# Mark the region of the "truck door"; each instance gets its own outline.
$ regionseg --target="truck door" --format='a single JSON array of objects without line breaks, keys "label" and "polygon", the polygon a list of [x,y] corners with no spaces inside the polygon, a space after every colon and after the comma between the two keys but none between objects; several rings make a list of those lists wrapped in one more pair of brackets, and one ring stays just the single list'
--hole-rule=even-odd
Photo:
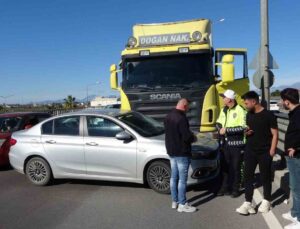
[{"label": "truck door", "polygon": [[[219,94],[224,92],[225,90],[230,89],[235,91],[237,95],[237,102],[242,105],[244,105],[242,101],[241,96],[249,90],[249,83],[247,63],[247,49],[216,49],[215,54],[215,74],[217,82],[216,85],[217,93]],[[228,72],[224,70],[224,65],[228,65],[232,64],[231,65],[233,72],[233,79],[229,80],[226,80]],[[219,104],[220,110],[224,105],[222,99],[219,95]],[[229,59],[225,57],[234,57]]]}]

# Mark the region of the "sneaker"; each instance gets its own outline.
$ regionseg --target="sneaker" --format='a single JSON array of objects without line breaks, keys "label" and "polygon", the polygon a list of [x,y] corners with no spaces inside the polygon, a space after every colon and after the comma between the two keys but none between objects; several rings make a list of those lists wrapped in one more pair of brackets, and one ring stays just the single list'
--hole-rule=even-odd
[{"label": "sneaker", "polygon": [[183,205],[181,204],[179,204],[177,210],[179,212],[186,212],[191,213],[196,211],[197,209],[195,207],[191,206],[187,203]]},{"label": "sneaker", "polygon": [[178,205],[178,203],[174,201],[172,203],[172,209],[177,209]]},{"label": "sneaker", "polygon": [[243,215],[254,214],[256,213],[255,207],[249,202],[244,202],[240,207],[236,209],[236,213],[237,211],[238,213]]},{"label": "sneaker", "polygon": [[259,212],[262,213],[266,213],[270,211],[271,207],[271,203],[268,201],[264,199],[263,199],[258,209]]},{"label": "sneaker", "polygon": [[300,222],[298,221],[293,223],[292,223],[284,227],[284,229],[300,229]]},{"label": "sneaker", "polygon": [[297,222],[297,217],[294,217],[292,216],[290,210],[289,212],[282,214],[282,217],[287,220],[294,222],[294,223]]}]

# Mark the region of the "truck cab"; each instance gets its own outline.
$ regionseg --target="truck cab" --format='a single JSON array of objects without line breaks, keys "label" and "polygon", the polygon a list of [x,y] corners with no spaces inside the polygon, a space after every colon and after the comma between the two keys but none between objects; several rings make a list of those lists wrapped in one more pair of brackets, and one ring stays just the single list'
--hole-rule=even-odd
[{"label": "truck cab", "polygon": [[[133,36],[129,38],[125,50],[122,51],[120,64],[111,66],[110,70],[111,74],[110,78],[111,88],[119,91],[121,99],[121,109],[126,110],[134,110],[140,112],[160,121],[162,121],[170,110],[175,107],[178,100],[182,98],[187,98],[190,102],[190,109],[187,115],[191,127],[195,130],[202,132],[215,131],[215,123],[220,110],[223,106],[222,100],[219,98],[219,94],[230,88],[236,91],[238,95],[238,101],[242,94],[249,90],[249,81],[247,73],[247,53],[245,49],[213,49],[212,45],[211,22],[207,19],[196,19],[196,20],[167,23],[151,24],[141,24],[133,26]],[[242,75],[235,79],[235,57],[242,58],[243,71]],[[122,73],[122,83],[118,83],[118,73]]]}]

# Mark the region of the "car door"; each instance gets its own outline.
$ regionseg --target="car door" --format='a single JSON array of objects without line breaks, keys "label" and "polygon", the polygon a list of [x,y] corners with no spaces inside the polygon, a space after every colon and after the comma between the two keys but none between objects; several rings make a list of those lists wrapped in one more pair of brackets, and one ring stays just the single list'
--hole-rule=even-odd
[{"label": "car door", "polygon": [[84,149],[81,119],[83,119],[79,116],[68,116],[64,117],[60,117],[47,122],[42,125],[42,135],[41,139],[43,144],[44,149],[48,158],[55,164],[56,168],[66,175],[77,174],[82,174],[86,175],[86,172],[84,156]]},{"label": "car door", "polygon": [[112,180],[128,180],[136,178],[137,142],[134,138],[129,141],[118,140],[115,136],[124,130],[120,125],[108,118],[97,116],[86,116],[85,128],[84,134],[85,154],[87,170],[87,175],[95,175]]}]

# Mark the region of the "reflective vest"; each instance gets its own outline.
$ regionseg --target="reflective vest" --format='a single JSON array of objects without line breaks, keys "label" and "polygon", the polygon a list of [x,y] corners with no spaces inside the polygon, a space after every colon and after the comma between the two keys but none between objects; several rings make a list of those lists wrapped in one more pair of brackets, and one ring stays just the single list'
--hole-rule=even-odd
[{"label": "reflective vest", "polygon": [[244,131],[246,127],[246,117],[247,111],[238,104],[231,108],[227,108],[227,107],[223,108],[217,120],[217,123],[218,129],[225,126],[226,130],[225,138],[227,145],[240,147],[245,145],[245,138]]}]

